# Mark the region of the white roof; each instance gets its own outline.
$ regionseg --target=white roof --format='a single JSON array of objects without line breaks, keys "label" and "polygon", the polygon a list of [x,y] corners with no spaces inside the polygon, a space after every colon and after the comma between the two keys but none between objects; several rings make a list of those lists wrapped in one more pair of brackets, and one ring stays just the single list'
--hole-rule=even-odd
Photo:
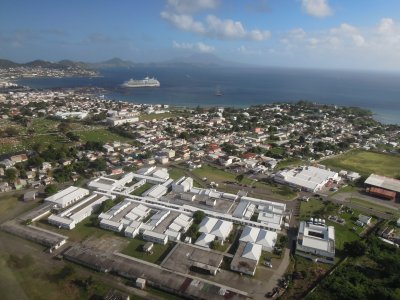
[{"label": "white roof", "polygon": [[247,242],[243,252],[242,257],[245,258],[252,260],[258,261],[260,259],[262,251],[262,246],[258,244]]},{"label": "white roof", "polygon": [[249,226],[245,226],[239,240],[242,241],[246,242],[250,242],[255,243],[259,234],[260,230],[259,228]]},{"label": "white roof", "polygon": [[378,175],[374,174],[371,174],[364,183],[370,185],[379,187],[400,193],[400,180],[398,180],[391,178]]},{"label": "white roof", "polygon": [[263,249],[268,249],[272,250],[275,245],[277,238],[277,233],[275,232],[262,229],[259,232],[256,243],[262,245],[263,247]]},{"label": "white roof", "polygon": [[168,228],[171,230],[178,232],[182,229],[182,226],[179,225],[175,223],[171,223],[173,224],[170,224]]},{"label": "white roof", "polygon": [[222,220],[218,220],[213,229],[210,233],[214,235],[223,239],[226,239],[229,235],[232,229],[233,225],[233,223],[229,221]]},{"label": "white roof", "polygon": [[302,167],[301,170],[299,168],[295,169],[281,171],[277,175],[282,177],[287,182],[313,190],[318,189],[322,185],[329,179],[333,178],[337,178],[338,173],[323,169],[311,166],[306,167]]},{"label": "white roof", "polygon": [[244,215],[246,211],[249,204],[249,202],[245,201],[240,201],[238,205],[232,215],[235,217],[240,218],[242,218]]},{"label": "white roof", "polygon": [[63,205],[72,200],[75,200],[76,198],[80,198],[84,196],[89,194],[89,190],[82,188],[71,186],[51,196],[46,198],[45,201],[47,201]]},{"label": "white roof", "polygon": [[309,222],[301,221],[299,228],[299,236],[302,237],[302,244],[303,246],[328,252],[334,252],[335,231],[333,226],[328,226],[320,224],[316,224]]},{"label": "white roof", "polygon": [[199,226],[199,232],[210,233],[213,229],[215,225],[218,221],[219,220],[215,218],[205,217],[202,221]]},{"label": "white roof", "polygon": [[144,193],[147,196],[155,198],[159,198],[164,195],[167,191],[167,187],[166,187],[162,185],[156,185],[154,186]]},{"label": "white roof", "polygon": [[168,171],[159,169],[160,170],[155,171],[152,175],[154,177],[167,180],[168,178],[169,180],[169,175]]},{"label": "white roof", "polygon": [[209,248],[211,242],[215,240],[215,236],[211,234],[202,233],[198,239],[196,240],[195,244],[199,246]]}]

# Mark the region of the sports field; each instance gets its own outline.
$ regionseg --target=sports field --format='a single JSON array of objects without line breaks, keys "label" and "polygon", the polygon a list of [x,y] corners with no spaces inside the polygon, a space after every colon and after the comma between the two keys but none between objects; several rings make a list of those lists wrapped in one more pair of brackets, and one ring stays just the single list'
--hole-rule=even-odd
[{"label": "sports field", "polygon": [[333,168],[338,170],[342,169],[354,171],[359,173],[363,176],[368,176],[372,173],[390,177],[396,177],[400,175],[400,155],[396,154],[377,153],[368,151],[358,150],[354,150],[344,154],[331,159],[321,161],[321,164],[325,165],[328,167]]}]

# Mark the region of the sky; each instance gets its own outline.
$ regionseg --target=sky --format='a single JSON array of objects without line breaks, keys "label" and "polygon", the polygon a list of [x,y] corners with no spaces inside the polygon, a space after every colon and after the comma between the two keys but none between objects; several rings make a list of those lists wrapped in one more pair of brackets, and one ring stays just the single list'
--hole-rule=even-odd
[{"label": "sky", "polygon": [[42,0],[36,1],[2,0],[0,6],[0,58],[23,62],[39,59],[54,61],[66,59],[95,62],[117,57],[135,62],[158,62],[199,53],[211,53],[225,60],[261,66],[315,68],[386,70],[400,71],[400,0],[120,0],[116,1],[104,0]]}]

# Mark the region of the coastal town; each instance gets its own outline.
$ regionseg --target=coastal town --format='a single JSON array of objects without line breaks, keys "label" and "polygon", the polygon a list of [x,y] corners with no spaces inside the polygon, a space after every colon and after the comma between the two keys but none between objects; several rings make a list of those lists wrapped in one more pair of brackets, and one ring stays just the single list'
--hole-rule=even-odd
[{"label": "coastal town", "polygon": [[[6,81],[0,93],[1,154],[0,167],[0,191],[16,210],[2,218],[0,227],[3,232],[40,245],[49,251],[44,260],[71,263],[102,273],[111,273],[117,279],[124,278],[137,288],[112,289],[109,293],[130,294],[151,298],[153,289],[191,299],[262,299],[266,297],[288,299],[305,297],[329,273],[358,247],[365,247],[362,239],[374,236],[381,242],[395,248],[400,244],[399,213],[400,175],[397,170],[400,135],[400,127],[376,122],[370,112],[361,109],[318,104],[305,101],[254,106],[246,108],[212,107],[183,108],[166,105],[149,105],[109,100],[95,88],[40,90],[22,88]],[[361,161],[371,155],[383,161],[381,168],[373,166],[373,171],[344,162],[358,156]]]}]

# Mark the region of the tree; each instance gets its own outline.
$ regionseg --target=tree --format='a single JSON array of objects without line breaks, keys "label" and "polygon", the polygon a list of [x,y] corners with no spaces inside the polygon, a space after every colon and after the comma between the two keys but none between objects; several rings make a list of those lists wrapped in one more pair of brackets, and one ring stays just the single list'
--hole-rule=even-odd
[{"label": "tree", "polygon": [[5,177],[7,181],[11,183],[15,182],[18,176],[18,172],[17,169],[13,168],[10,168],[5,171]]},{"label": "tree", "polygon": [[347,254],[353,257],[361,256],[365,254],[367,247],[365,243],[359,240],[355,240],[351,242],[345,242],[344,245],[344,249]]},{"label": "tree", "polygon": [[114,205],[114,201],[110,199],[108,199],[103,202],[102,201],[101,208],[101,212],[105,212],[112,208]]},{"label": "tree", "polygon": [[238,174],[240,175],[237,175],[235,179],[236,179],[236,181],[240,183],[241,182],[243,181],[244,177],[244,175],[242,174]]},{"label": "tree", "polygon": [[205,215],[206,214],[202,211],[199,210],[197,211],[193,214],[194,223],[199,224],[200,224],[200,222],[204,219]]},{"label": "tree", "polygon": [[71,130],[71,126],[70,123],[66,122],[61,122],[58,126],[58,130],[63,133],[65,134],[66,133]]},{"label": "tree", "polygon": [[58,189],[57,185],[53,184],[49,184],[51,185],[47,185],[44,191],[45,191],[46,195],[49,196],[56,193],[58,190]]}]

